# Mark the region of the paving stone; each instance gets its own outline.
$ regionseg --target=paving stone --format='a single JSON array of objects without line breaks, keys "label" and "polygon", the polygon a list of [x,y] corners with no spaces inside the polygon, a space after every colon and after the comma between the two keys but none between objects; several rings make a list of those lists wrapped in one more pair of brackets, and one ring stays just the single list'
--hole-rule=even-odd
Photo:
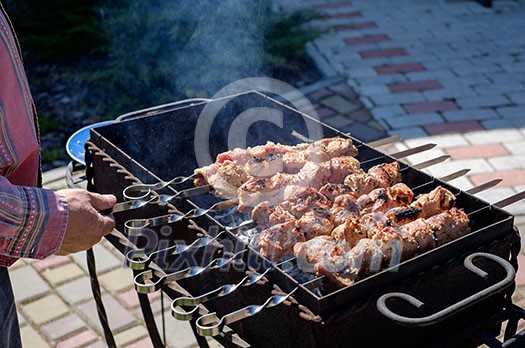
[{"label": "paving stone", "polygon": [[424,113],[441,111],[442,112],[453,110],[457,110],[458,106],[454,102],[450,101],[442,100],[444,101],[440,101],[424,102],[418,103],[404,104],[403,107],[409,114]]},{"label": "paving stone", "polygon": [[[394,93],[383,95],[378,95],[370,96],[375,105],[381,105],[402,104],[415,103],[419,102],[424,104],[426,100],[422,93],[418,92],[409,92],[407,93]],[[407,109],[404,109],[409,113]],[[431,110],[427,112],[432,112]]]},{"label": "paving stone", "polygon": [[498,108],[497,107],[496,112],[503,117],[510,118],[525,118],[525,106],[513,106],[511,107],[506,107]]},{"label": "paving stone", "polygon": [[[448,184],[452,185],[453,186],[462,190],[466,190],[470,189],[474,186],[468,177],[464,176],[463,177],[457,178],[448,182]],[[469,168],[464,168],[467,169]]]},{"label": "paving stone", "polygon": [[355,137],[364,142],[368,142],[380,139],[385,137],[386,135],[385,131],[378,130],[365,124],[359,123],[353,123],[341,128],[343,132],[352,134]]},{"label": "paving stone", "polygon": [[316,110],[318,115],[321,120],[323,120],[328,117],[333,116],[336,114],[335,111],[332,110],[328,108],[323,108],[323,107],[321,108],[317,108]]},{"label": "paving stone", "polygon": [[345,126],[351,123],[352,122],[349,117],[341,116],[342,115],[337,115],[324,119],[324,122],[328,124],[337,129],[340,129]]},{"label": "paving stone", "polygon": [[497,118],[498,116],[492,109],[484,108],[480,108],[476,109],[470,109],[456,110],[443,112],[443,116],[447,121],[452,122],[463,121],[484,120],[492,118]]},{"label": "paving stone", "polygon": [[524,154],[525,144],[525,137],[524,140],[518,140],[510,142],[505,142],[503,145],[509,152],[513,154],[520,155]]},{"label": "paving stone", "polygon": [[58,343],[57,348],[75,348],[80,347],[93,342],[99,339],[99,338],[96,332],[90,329],[81,332],[69,338]]},{"label": "paving stone", "polygon": [[425,139],[406,140],[405,143],[411,147],[421,145],[425,143],[429,142],[437,144],[437,147],[444,149],[444,148],[453,147],[465,146],[470,145],[463,135],[459,134],[444,134],[442,135],[438,135],[430,136]]},{"label": "paving stone", "polygon": [[409,82],[399,83],[388,84],[388,87],[392,92],[397,93],[415,91],[423,91],[442,88],[442,85],[438,82],[434,80],[427,80],[423,81],[413,81]]},{"label": "paving stone", "polygon": [[22,346],[30,348],[35,347],[42,348],[46,348],[50,347],[50,346],[33,327],[29,326],[25,326],[20,329],[20,333],[22,342]]},{"label": "paving stone", "polygon": [[339,9],[343,7],[347,7],[352,5],[351,2],[347,1],[342,1],[338,2],[331,2],[314,5],[313,8],[321,10],[332,9],[337,8],[335,9]]},{"label": "paving stone", "polygon": [[84,275],[83,271],[77,264],[73,263],[69,263],[52,269],[47,269],[40,274],[44,277],[47,281],[53,285],[58,285],[65,282],[65,281],[72,280],[79,277]]},{"label": "paving stone", "polygon": [[149,334],[144,326],[134,326],[114,335],[116,345],[121,347],[137,341],[138,340],[143,338]]},{"label": "paving stone", "polygon": [[[105,307],[111,329],[117,331],[133,324],[138,320],[129,312],[112,296],[106,294],[101,296]],[[98,332],[102,332],[102,328],[100,324],[94,300],[89,301],[81,304],[77,307],[80,311],[83,318],[89,322]]]},{"label": "paving stone", "polygon": [[517,169],[521,168],[525,168],[525,155],[521,155],[503,156],[501,157],[489,158],[489,163],[499,170]]},{"label": "paving stone", "polygon": [[443,134],[458,133],[466,133],[474,131],[482,130],[483,128],[479,122],[472,121],[468,122],[455,122],[439,124],[429,125],[423,128],[431,135]]},{"label": "paving stone", "polygon": [[483,107],[493,107],[506,106],[509,104],[509,100],[505,96],[499,95],[494,95],[492,96],[484,96],[464,98],[460,98],[456,99],[456,104],[463,109],[473,109]]},{"label": "paving stone", "polygon": [[119,292],[127,289],[131,287],[133,283],[133,274],[131,269],[121,267],[101,275],[99,277],[100,284],[107,290],[115,292]]},{"label": "paving stone", "polygon": [[73,313],[54,321],[41,327],[40,331],[47,337],[53,341],[55,341],[72,334],[86,327],[87,324],[74,313]]},{"label": "paving stone", "polygon": [[51,287],[41,278],[31,265],[25,265],[23,266],[9,271],[11,279],[14,295],[17,303],[21,303],[27,300],[39,297],[49,292]]},{"label": "paving stone", "polygon": [[[170,328],[170,334],[166,336],[167,342],[170,347],[177,348],[187,348],[192,347],[196,345],[196,340],[191,329],[189,322],[176,320],[167,312],[165,315],[166,324],[166,328]],[[161,327],[161,314],[155,316],[155,320],[157,327]]]},{"label": "paving stone", "polygon": [[335,26],[335,30],[338,31],[344,31],[357,30],[373,28],[377,28],[377,24],[374,22],[368,21],[370,22],[362,22],[354,23],[339,25]]},{"label": "paving stone", "polygon": [[392,136],[397,135],[401,136],[406,139],[424,137],[428,135],[422,127],[411,127],[407,128],[400,128],[393,130],[388,130],[387,133]]},{"label": "paving stone", "polygon": [[352,120],[363,123],[367,123],[371,121],[372,119],[370,112],[366,109],[363,108],[363,109],[350,113],[349,116]]},{"label": "paving stone", "polygon": [[377,74],[375,70],[370,67],[361,67],[359,68],[351,68],[345,69],[345,74],[351,78],[377,76]]},{"label": "paving stone", "polygon": [[344,98],[338,95],[333,95],[335,96],[328,97],[321,100],[320,103],[336,111],[341,114],[346,114],[356,109],[360,106],[356,104],[351,102]]},{"label": "paving stone", "polygon": [[508,97],[514,104],[521,105],[525,105],[525,93],[510,93],[509,92]]},{"label": "paving stone", "polygon": [[491,158],[508,155],[509,151],[501,144],[485,144],[487,145],[466,146],[462,147],[448,148],[447,147],[446,152],[455,160],[471,158]]},{"label": "paving stone", "polygon": [[401,63],[397,64],[390,64],[379,66],[374,67],[378,74],[404,73],[420,71],[424,71],[425,67],[420,63]]},{"label": "paving stone", "polygon": [[47,322],[57,318],[67,313],[69,310],[68,306],[55,294],[51,294],[31,302],[22,306],[22,310],[25,315],[27,319],[39,325]]},{"label": "paving stone", "polygon": [[439,114],[435,113],[422,113],[418,114],[403,116],[398,116],[386,119],[387,123],[394,129],[399,128],[405,128],[413,126],[422,126],[439,123],[443,123],[443,118]]},{"label": "paving stone", "polygon": [[466,160],[446,161],[423,170],[436,177],[442,177],[455,172],[461,169],[465,168],[472,169],[468,174],[470,179],[477,174],[484,174],[494,172],[493,168],[486,160],[482,159],[464,159]]},{"label": "paving stone", "polygon": [[352,12],[339,13],[331,15],[324,17],[325,20],[342,19],[346,19],[357,18],[362,16],[362,13],[359,11],[350,11]]},{"label": "paving stone", "polygon": [[375,107],[370,110],[371,114],[376,118],[387,118],[392,117],[398,115],[406,115],[406,111],[399,105],[386,105],[382,106],[379,106]]},{"label": "paving stone", "polygon": [[307,95],[308,99],[315,101],[319,101],[321,99],[332,95],[334,93],[332,92],[326,88],[321,88],[323,89],[319,89]]},{"label": "paving stone", "polygon": [[376,86],[366,86],[358,87],[357,89],[359,93],[369,96],[386,95],[390,94],[390,91],[386,86],[382,85],[378,85]]},{"label": "paving stone", "polygon": [[[116,250],[111,246],[109,250],[103,244],[99,243],[100,244],[95,245],[93,249],[95,257],[97,273],[100,274],[112,269],[124,266],[123,256],[122,258],[117,257],[118,253],[113,253],[110,251],[111,249]],[[88,272],[86,260],[86,252],[80,252],[72,255],[73,258],[78,265],[81,266],[87,275]]]},{"label": "paving stone", "polygon": [[505,139],[505,142],[510,142],[523,140],[523,136],[519,130],[513,129],[501,129],[503,130],[484,131],[474,132],[465,134],[465,136],[471,144],[485,144],[494,143],[501,139]]},{"label": "paving stone", "polygon": [[373,50],[363,51],[359,52],[360,56],[365,59],[377,58],[381,58],[407,55],[407,53],[405,49],[400,47],[399,47],[394,48],[382,49],[377,50]]},{"label": "paving stone", "polygon": [[66,256],[56,256],[54,255],[42,260],[37,261],[32,264],[35,269],[39,272],[41,272],[46,269],[51,268],[57,267],[71,262],[71,261],[70,257]]},{"label": "paving stone", "polygon": [[[71,281],[63,284],[57,287],[56,290],[63,300],[64,299],[70,305],[79,303],[88,300],[92,298],[92,292],[90,278],[86,276]],[[104,292],[103,287],[100,291]]]},{"label": "paving stone", "polygon": [[148,337],[141,339],[131,344],[126,346],[125,348],[154,348],[154,347],[149,337]]},{"label": "paving stone", "polygon": [[481,123],[484,129],[491,130],[501,129],[506,128],[519,128],[525,126],[525,119],[493,119],[489,120],[481,121]]},{"label": "paving stone", "polygon": [[471,179],[476,186],[484,182],[495,179],[499,178],[504,180],[497,186],[502,187],[508,187],[520,185],[525,185],[525,169],[513,169],[509,170],[498,170],[497,172],[477,173],[477,175],[472,175]]},{"label": "paving stone", "polygon": [[374,43],[386,41],[390,40],[389,36],[385,34],[380,34],[376,35],[367,35],[359,37],[352,38],[348,38],[344,40],[345,44],[350,45],[358,45]]},{"label": "paving stone", "polygon": [[107,348],[107,344],[104,337],[103,339],[102,335],[99,340],[98,340],[93,343],[88,344],[85,348]]}]

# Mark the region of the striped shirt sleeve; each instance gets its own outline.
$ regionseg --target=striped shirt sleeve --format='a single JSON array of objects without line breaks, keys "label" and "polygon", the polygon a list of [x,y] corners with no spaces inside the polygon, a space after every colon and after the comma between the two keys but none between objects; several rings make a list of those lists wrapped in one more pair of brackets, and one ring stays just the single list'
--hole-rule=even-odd
[{"label": "striped shirt sleeve", "polygon": [[0,175],[0,256],[17,258],[24,257],[41,259],[51,255],[58,250],[62,242],[67,227],[68,215],[67,200],[61,193],[41,188],[34,187],[13,185],[4,177]]}]

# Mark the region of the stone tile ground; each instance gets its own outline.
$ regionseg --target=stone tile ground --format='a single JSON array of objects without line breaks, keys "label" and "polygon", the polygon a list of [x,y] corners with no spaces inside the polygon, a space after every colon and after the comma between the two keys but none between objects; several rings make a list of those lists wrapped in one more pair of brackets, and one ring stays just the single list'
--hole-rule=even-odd
[{"label": "stone tile ground", "polygon": [[[429,174],[440,177],[463,168],[471,168],[469,174],[450,183],[464,190],[494,178],[505,179],[497,187],[479,194],[481,198],[493,203],[525,188],[525,35],[525,1],[494,0],[494,8],[484,8],[474,1],[416,0],[397,1],[383,0],[358,0],[348,1],[306,0],[299,2],[279,0],[279,4],[286,10],[302,7],[316,10],[323,14],[323,18],[311,24],[331,29],[326,35],[308,45],[308,50],[325,76],[323,80],[303,88],[303,92],[314,104],[322,121],[366,141],[374,140],[390,134],[402,135],[405,139],[386,151],[399,150],[430,142],[438,145],[434,150],[408,158],[409,163],[419,163],[432,157],[447,154],[451,156],[447,162],[425,169]],[[84,254],[80,253],[69,257],[52,257],[43,261],[19,261],[12,267],[11,272],[21,322],[24,347],[104,347],[88,281]],[[151,347],[142,320],[130,274],[122,266],[122,256],[105,241],[94,249],[110,321],[120,347]],[[176,322],[167,312],[168,343],[170,347],[195,347],[195,341],[186,323]],[[525,306],[525,253],[519,256],[520,268],[514,300]],[[525,201],[506,208],[516,216],[515,223],[525,232]],[[158,296],[151,299],[158,319],[161,313]],[[55,170],[45,177],[59,179],[64,175]],[[46,182],[48,187],[61,187],[63,181]]]}]

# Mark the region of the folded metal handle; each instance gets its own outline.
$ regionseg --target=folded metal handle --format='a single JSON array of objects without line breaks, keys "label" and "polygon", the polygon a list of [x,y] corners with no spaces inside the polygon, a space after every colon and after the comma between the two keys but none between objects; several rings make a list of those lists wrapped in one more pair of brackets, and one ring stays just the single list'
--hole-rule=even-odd
[{"label": "folded metal handle", "polygon": [[215,313],[212,313],[204,315],[197,319],[196,323],[197,333],[202,336],[218,336],[224,327],[224,326],[255,315],[262,311],[264,309],[273,307],[279,305],[291,296],[297,289],[297,287],[289,293],[284,295],[274,295],[270,297],[261,305],[250,305],[241,309],[225,315],[219,319]]},{"label": "folded metal handle", "polygon": [[[179,320],[191,320],[198,309],[199,305],[213,299],[224,297],[233,293],[240,287],[247,287],[256,283],[264,277],[269,270],[268,268],[266,271],[261,274],[252,274],[245,277],[237,284],[227,284],[207,293],[197,297],[179,297],[172,302],[171,307],[172,316]],[[188,310],[183,309],[182,306],[189,306]]]},{"label": "folded metal handle", "polygon": [[152,270],[149,270],[139,273],[134,279],[135,288],[138,293],[146,294],[155,292],[161,289],[166,283],[175,282],[179,280],[193,277],[203,273],[209,270],[220,268],[237,258],[241,254],[247,250],[246,248],[230,257],[217,258],[212,260],[209,264],[203,267],[198,266],[194,266],[168,274],[161,274],[156,281],[152,280],[154,274]]},{"label": "folded metal handle", "polygon": [[207,246],[221,236],[225,232],[219,232],[215,237],[208,236],[199,238],[194,241],[189,245],[181,244],[176,244],[170,247],[162,249],[157,250],[148,254],[146,254],[144,249],[138,249],[129,251],[125,256],[128,263],[131,269],[136,270],[143,270],[147,268],[156,255],[165,253],[174,256],[182,253],[190,249],[194,248],[198,248]]},{"label": "folded metal handle", "polygon": [[179,176],[175,177],[168,181],[160,181],[156,183],[150,184],[134,184],[127,187],[123,190],[123,195],[125,199],[130,200],[143,199],[152,193],[152,191],[157,191],[162,189],[170,185],[178,185],[183,183],[187,181],[195,179],[198,175],[194,174],[190,176]]},{"label": "folded metal handle", "polygon": [[464,266],[470,271],[482,278],[486,278],[489,274],[473,264],[473,259],[480,257],[489,259],[501,265],[507,273],[505,278],[497,283],[477,293],[434,314],[425,317],[413,318],[407,317],[394,313],[387,307],[386,302],[392,299],[399,299],[407,302],[417,308],[421,308],[425,303],[412,296],[405,293],[396,292],[383,295],[376,301],[377,308],[383,315],[397,323],[407,326],[419,327],[432,325],[441,321],[457,313],[466,308],[486,299],[494,294],[502,291],[513,283],[515,275],[515,270],[509,262],[495,255],[481,252],[470,254],[464,261]]},{"label": "folded metal handle", "polygon": [[[186,217],[186,214],[171,213],[169,214],[152,218],[140,219],[132,219],[125,221],[124,225],[125,229],[125,234],[129,236],[136,236],[140,235],[141,229],[149,227],[161,226],[177,222],[182,219]],[[187,214],[191,213],[191,211],[188,213]]]}]

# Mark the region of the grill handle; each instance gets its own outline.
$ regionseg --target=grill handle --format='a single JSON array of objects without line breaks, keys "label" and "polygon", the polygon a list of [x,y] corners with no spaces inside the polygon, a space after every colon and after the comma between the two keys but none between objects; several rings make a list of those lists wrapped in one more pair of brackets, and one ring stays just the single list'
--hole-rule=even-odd
[{"label": "grill handle", "polygon": [[399,299],[407,302],[417,308],[421,308],[425,303],[412,296],[405,293],[396,292],[385,294],[378,299],[376,304],[379,311],[386,317],[397,323],[407,326],[414,327],[420,327],[433,325],[461,311],[466,308],[486,299],[494,294],[502,291],[512,284],[515,276],[515,270],[509,262],[495,255],[481,252],[477,252],[472,254],[465,258],[464,265],[467,269],[482,278],[486,278],[489,274],[473,264],[473,259],[480,257],[489,259],[501,265],[505,270],[507,274],[505,278],[499,282],[481,291],[434,314],[424,317],[413,318],[400,315],[393,312],[387,307],[387,301],[394,299]]}]

